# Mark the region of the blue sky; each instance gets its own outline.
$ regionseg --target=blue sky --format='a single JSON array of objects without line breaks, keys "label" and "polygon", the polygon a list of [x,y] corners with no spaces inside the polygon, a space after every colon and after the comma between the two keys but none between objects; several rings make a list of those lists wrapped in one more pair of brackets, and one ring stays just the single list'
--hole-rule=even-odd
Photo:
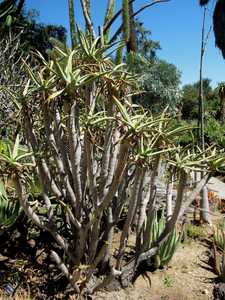
[{"label": "blue sky", "polygon": [[[151,30],[152,34],[152,39],[160,42],[162,49],[158,53],[159,57],[175,64],[182,73],[182,84],[194,82],[198,80],[199,72],[200,43],[202,16],[202,10],[198,4],[199,0],[172,0],[168,3],[160,4],[154,6],[140,14],[139,18],[143,21],[145,27]],[[27,9],[36,9],[40,13],[38,21],[51,24],[60,24],[64,26],[69,30],[69,22],[67,12],[67,0],[27,0]],[[213,31],[211,32],[206,51],[204,62],[204,76],[211,79],[214,86],[219,82],[225,81],[225,63],[220,52],[215,46]],[[95,23],[100,25],[103,19],[106,0],[92,0],[93,6],[93,16]],[[78,21],[82,27],[83,22],[81,12],[79,5],[79,0],[76,0],[77,5],[75,8],[78,14]],[[210,27],[212,19],[212,8],[210,5],[208,15],[207,29]],[[137,0],[137,8],[149,1],[146,0]]]}]

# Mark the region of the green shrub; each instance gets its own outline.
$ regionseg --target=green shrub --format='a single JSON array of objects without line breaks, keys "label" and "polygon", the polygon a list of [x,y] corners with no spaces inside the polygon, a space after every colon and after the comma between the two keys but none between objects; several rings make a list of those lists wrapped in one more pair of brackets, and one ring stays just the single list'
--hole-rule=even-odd
[{"label": "green shrub", "polygon": [[163,283],[165,287],[169,288],[173,286],[174,284],[174,279],[171,275],[167,274],[169,275],[165,275],[165,277],[163,279]]},{"label": "green shrub", "polygon": [[225,145],[225,138],[224,134],[225,130],[225,125],[223,125],[213,117],[211,116],[210,115],[207,119],[205,130],[205,134],[211,143],[216,143],[221,146],[224,147]]},{"label": "green shrub", "polygon": [[187,236],[192,239],[197,239],[202,240],[206,239],[207,235],[206,229],[201,226],[195,225],[190,223],[186,225],[186,228]]}]

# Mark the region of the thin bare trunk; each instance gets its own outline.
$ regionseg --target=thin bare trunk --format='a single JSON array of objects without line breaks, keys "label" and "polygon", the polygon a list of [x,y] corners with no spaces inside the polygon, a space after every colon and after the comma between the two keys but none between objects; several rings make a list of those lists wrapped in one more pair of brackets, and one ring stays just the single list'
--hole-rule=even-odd
[{"label": "thin bare trunk", "polygon": [[80,141],[78,137],[79,131],[78,133],[79,129],[78,127],[76,131],[76,123],[75,119],[76,115],[76,103],[75,101],[71,107],[69,118],[69,124],[68,128],[69,132],[69,152],[71,165],[73,182],[73,188],[76,199],[76,205],[75,207],[76,211],[76,215],[79,219],[80,217],[80,213],[82,197],[81,183],[80,172],[80,156],[81,150]]},{"label": "thin bare trunk", "polygon": [[52,227],[53,224],[44,223],[35,212],[31,206],[30,205],[26,195],[26,190],[25,190],[23,181],[19,175],[15,174],[14,180],[15,186],[21,206],[23,209],[26,215],[31,219],[33,223],[39,227],[40,229],[48,231],[62,248],[71,260],[72,261],[74,261],[74,257],[72,253],[70,253],[69,248],[69,246],[65,239],[55,231],[57,225],[53,226]]},{"label": "thin bare trunk", "polygon": [[109,207],[107,217],[106,231],[104,237],[105,237],[104,240],[106,244],[105,252],[104,256],[102,260],[101,272],[103,273],[106,271],[108,263],[109,263],[110,257],[110,252],[112,249],[112,244],[114,231],[113,224],[113,218],[112,209],[113,208]]},{"label": "thin bare trunk", "polygon": [[80,294],[80,290],[78,286],[74,280],[73,276],[69,273],[68,269],[64,263],[62,261],[56,252],[52,250],[51,252],[51,256],[52,258],[56,263],[58,267],[66,278],[67,278],[71,285],[75,290],[78,294]]},{"label": "thin bare trunk", "polygon": [[118,189],[119,186],[123,178],[124,172],[126,168],[128,160],[129,148],[129,144],[125,142],[126,143],[121,144],[117,160],[117,166],[116,166],[111,185],[110,186],[102,202],[97,209],[95,214],[98,215],[110,204],[110,202]]},{"label": "thin bare trunk", "polygon": [[143,234],[143,245],[144,249],[147,249],[150,245],[150,235],[155,208],[156,197],[156,191],[157,187],[156,186],[156,182],[159,171],[161,167],[161,159],[159,154],[155,159],[155,161],[153,165],[153,168],[151,176],[150,189],[149,205],[147,213],[147,216],[146,227]]},{"label": "thin bare trunk", "polygon": [[75,19],[74,4],[74,0],[68,0],[69,10],[70,29],[71,43],[73,50],[77,42],[77,36]]},{"label": "thin bare trunk", "polygon": [[173,174],[171,174],[171,178],[170,176],[167,186],[166,201],[166,217],[168,221],[172,215],[172,204],[173,188],[173,178],[174,180]]},{"label": "thin bare trunk", "polygon": [[88,0],[80,0],[82,8],[82,10],[86,24],[86,27],[88,31],[94,39],[96,36],[94,31],[94,27],[89,13],[90,13],[88,8],[87,1]]},{"label": "thin bare trunk", "polygon": [[120,270],[122,258],[128,241],[130,226],[134,216],[136,210],[137,204],[140,188],[141,183],[143,179],[143,171],[144,170],[139,167],[137,167],[135,171],[135,178],[131,194],[131,197],[129,203],[127,216],[126,221],[124,225],[122,230],[122,234],[120,240],[120,245],[118,253],[117,263],[116,268]]},{"label": "thin bare trunk", "polygon": [[[199,81],[199,117],[198,122],[200,127],[199,132],[199,141],[202,151],[205,151],[205,136],[204,138],[205,132],[204,133],[205,119],[204,100],[203,79],[203,61],[207,43],[209,32],[207,36],[205,36],[206,15],[207,11],[207,6],[204,6],[203,11],[202,31],[201,38],[201,45],[200,60]],[[207,213],[206,210],[209,209],[209,204],[206,189],[205,191],[205,187],[201,192],[201,205],[200,219],[204,222],[211,224],[210,214]],[[204,175],[204,172],[201,173],[202,179]]]},{"label": "thin bare trunk", "polygon": [[147,219],[146,211],[150,196],[151,189],[149,183],[148,185],[149,175],[145,176],[145,181],[143,185],[143,190],[147,187],[147,191],[144,195],[144,191],[142,192],[142,196],[139,203],[139,211],[137,227],[136,245],[136,249],[137,253],[139,253],[141,249],[141,247],[143,243],[143,234],[146,228],[145,227]]}]

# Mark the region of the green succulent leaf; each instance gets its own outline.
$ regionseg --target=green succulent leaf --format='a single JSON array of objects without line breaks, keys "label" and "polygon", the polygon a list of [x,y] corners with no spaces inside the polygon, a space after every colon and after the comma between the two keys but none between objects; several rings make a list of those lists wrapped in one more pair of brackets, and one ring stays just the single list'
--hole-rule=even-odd
[{"label": "green succulent leaf", "polygon": [[3,182],[0,181],[0,229],[4,231],[5,230],[7,230],[14,225],[21,212],[20,205],[18,201],[10,201],[8,198],[6,190],[4,186]]}]

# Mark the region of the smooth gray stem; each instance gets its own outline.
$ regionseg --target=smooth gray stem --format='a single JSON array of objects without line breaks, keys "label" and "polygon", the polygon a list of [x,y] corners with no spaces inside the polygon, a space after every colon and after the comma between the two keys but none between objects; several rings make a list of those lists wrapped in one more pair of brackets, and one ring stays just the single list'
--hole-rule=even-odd
[{"label": "smooth gray stem", "polygon": [[148,205],[149,205],[147,213],[147,216],[146,227],[143,233],[143,243],[144,249],[147,249],[150,245],[150,235],[152,224],[154,214],[156,198],[155,196],[156,192],[156,182],[157,178],[161,165],[161,158],[159,154],[155,159],[153,166],[150,183],[150,194],[149,201]]},{"label": "smooth gray stem", "polygon": [[16,190],[20,203],[20,204],[23,209],[25,213],[32,221],[32,222],[40,228],[42,229],[46,229],[46,226],[45,228],[44,224],[39,217],[34,211],[30,205],[27,199],[23,181],[22,180],[18,174],[16,174],[14,178],[14,181]]},{"label": "smooth gray stem", "polygon": [[167,186],[166,199],[166,217],[168,221],[172,215],[172,199],[173,193],[172,195],[173,189],[173,174],[171,174],[171,178],[170,176]]},{"label": "smooth gray stem", "polygon": [[124,172],[126,168],[128,160],[128,157],[129,145],[126,141],[125,143],[121,144],[120,149],[118,156],[117,165],[114,174],[112,182],[109,188],[107,193],[104,198],[102,202],[96,209],[92,218],[89,223],[89,226],[91,226],[94,220],[100,215],[101,215],[102,211],[108,207],[118,188],[123,178]]},{"label": "smooth gray stem", "polygon": [[78,286],[74,280],[72,275],[69,273],[68,269],[64,263],[62,261],[58,255],[55,251],[51,250],[51,256],[53,260],[54,260],[58,267],[66,278],[67,278],[71,285],[78,294],[80,294],[80,290]]},{"label": "smooth gray stem", "polygon": [[109,123],[108,125],[109,125],[107,129],[106,130],[106,137],[104,143],[104,150],[102,158],[101,166],[100,179],[100,197],[103,195],[107,180],[108,171],[110,159],[110,153],[112,142],[112,136],[113,130],[112,125],[111,127]]},{"label": "smooth gray stem", "polygon": [[48,218],[51,223],[53,216],[53,207],[50,199],[46,193],[44,193],[46,192],[42,193],[42,197],[43,197],[45,203],[48,210]]},{"label": "smooth gray stem", "polygon": [[[136,246],[136,250],[139,251],[140,251],[141,247],[143,236],[142,236],[145,229],[144,227],[146,219],[146,209],[149,201],[150,195],[150,186],[151,185],[147,186],[148,183],[148,174],[146,174],[146,175],[144,178],[143,189],[142,196],[139,201],[139,211],[137,227]],[[144,190],[146,187],[147,187],[147,191],[148,192],[144,192]]]},{"label": "smooth gray stem", "polygon": [[[82,197],[81,181],[80,172],[80,158],[81,148],[77,130],[76,129],[76,122],[75,118],[76,114],[76,102],[74,102],[71,107],[71,109],[69,117],[69,127],[68,125],[69,131],[69,143],[70,147],[69,151],[71,164],[72,173],[73,181],[73,188],[76,199],[77,205],[77,210],[80,210],[80,208]],[[79,217],[80,213],[77,212]]]},{"label": "smooth gray stem", "polygon": [[99,203],[98,198],[97,188],[95,187],[97,186],[96,181],[96,177],[94,173],[94,147],[91,143],[89,139],[85,136],[87,139],[85,143],[86,149],[85,147],[86,155],[87,171],[89,188],[90,192],[90,196],[93,200],[93,203],[96,208]]},{"label": "smooth gray stem", "polygon": [[203,221],[208,223],[208,224],[212,225],[212,222],[211,217],[209,212],[210,210],[209,205],[208,194],[208,190],[206,184],[202,189],[202,195],[200,203],[201,210],[200,211],[200,217]]},{"label": "smooth gray stem", "polygon": [[182,218],[184,214],[187,209],[192,203],[195,199],[197,195],[198,194],[199,194],[202,189],[207,183],[211,176],[210,173],[203,178],[201,180],[196,186],[193,190],[188,196],[187,199],[184,204],[180,211],[179,216],[179,218]]},{"label": "smooth gray stem", "polygon": [[80,0],[81,4],[84,17],[86,24],[86,26],[89,32],[93,38],[97,38],[96,37],[93,24],[90,16],[88,10],[86,2],[86,0]]},{"label": "smooth gray stem", "polygon": [[119,131],[116,129],[115,128],[112,139],[113,143],[111,145],[110,154],[110,158],[108,168],[108,174],[105,186],[104,195],[105,195],[108,189],[108,187],[112,182],[116,166],[117,161],[117,157],[120,150],[120,145],[118,144],[117,143],[119,139],[120,135]]},{"label": "smooth gray stem", "polygon": [[68,148],[69,146],[66,135],[63,129],[63,125],[61,121],[61,118],[59,110],[56,108],[54,111],[54,121],[55,125],[54,129],[54,133],[56,144],[59,150],[60,154],[62,158],[63,165],[65,173],[68,174],[71,186],[73,183],[73,181],[71,172],[71,168],[68,156]]},{"label": "smooth gray stem", "polygon": [[[40,158],[36,158],[36,162],[38,167],[39,172],[43,187],[47,185],[48,189],[51,189],[55,196],[58,198],[62,197],[62,194],[51,175],[50,171],[46,162],[44,158],[38,159]],[[32,131],[32,126],[31,121],[28,115],[26,115],[24,119],[25,120],[25,124],[27,139],[30,143],[32,147],[33,152],[36,153],[39,151],[39,147],[37,139],[33,130]]]},{"label": "smooth gray stem", "polygon": [[132,190],[131,197],[129,204],[127,216],[125,224],[124,224],[120,240],[120,247],[119,247],[117,263],[116,268],[120,269],[123,253],[128,241],[129,232],[130,226],[131,224],[136,210],[138,198],[140,187],[143,177],[142,178],[143,170],[143,169],[139,167],[136,167],[136,171],[135,178]]},{"label": "smooth gray stem", "polygon": [[55,228],[52,228],[52,224],[48,223],[44,224],[39,217],[34,211],[27,200],[26,193],[23,181],[18,174],[16,174],[14,180],[15,186],[21,206],[23,209],[25,213],[32,221],[35,224],[40,228],[49,232],[66,253],[71,260],[74,261],[74,256],[70,253],[68,244],[56,231],[55,233]]}]

